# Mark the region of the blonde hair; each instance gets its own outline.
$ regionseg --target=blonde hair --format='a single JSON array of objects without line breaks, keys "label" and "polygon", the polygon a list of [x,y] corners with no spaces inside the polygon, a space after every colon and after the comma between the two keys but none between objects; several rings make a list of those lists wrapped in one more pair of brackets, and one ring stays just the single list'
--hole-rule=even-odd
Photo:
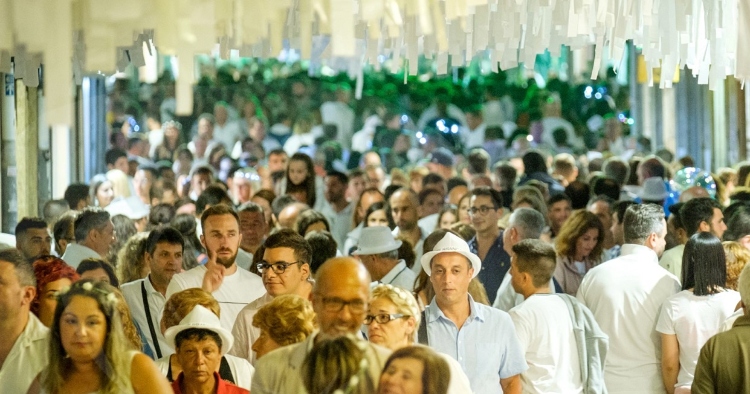
[{"label": "blonde hair", "polygon": [[123,332],[120,315],[118,309],[120,303],[115,293],[116,289],[104,281],[80,280],[73,284],[70,289],[59,294],[52,325],[50,329],[49,352],[49,364],[42,373],[41,384],[46,392],[57,393],[69,377],[72,369],[72,360],[68,357],[62,341],[60,330],[60,321],[63,312],[71,302],[75,296],[91,298],[97,302],[99,310],[103,313],[106,321],[106,333],[102,351],[95,359],[102,388],[96,393],[111,394],[117,394],[125,391],[130,384],[130,376],[122,372],[128,370],[131,362],[128,351],[127,340]]},{"label": "blonde hair", "polygon": [[289,345],[303,341],[316,329],[315,316],[312,306],[309,301],[297,295],[290,294],[276,297],[270,302],[259,309],[253,318],[252,325],[266,331],[273,340],[281,346]]},{"label": "blonde hair", "polygon": [[415,332],[419,328],[421,317],[420,309],[414,296],[409,292],[401,288],[388,284],[380,284],[371,289],[371,302],[378,298],[386,298],[392,302],[396,307],[398,313],[413,317],[415,320]]},{"label": "blonde hair", "polygon": [[106,173],[106,177],[112,184],[115,198],[120,197],[126,198],[131,196],[130,188],[130,184],[128,178],[126,174],[120,170],[116,169],[112,169]]},{"label": "blonde hair", "polygon": [[147,239],[149,234],[147,231],[142,233],[138,233],[128,239],[124,245],[117,254],[117,275],[121,285],[130,282],[146,277],[142,274],[145,266],[145,259],[144,254],[146,250]]},{"label": "blonde hair", "polygon": [[304,385],[308,392],[319,394],[333,394],[338,393],[357,394],[374,393],[376,383],[369,372],[370,367],[367,353],[372,351],[367,343],[352,336],[342,336],[337,338],[325,339],[315,344],[304,360],[301,370],[301,375]]},{"label": "blonde hair", "polygon": [[143,344],[140,336],[131,315],[131,313],[127,303],[122,294],[119,290],[115,289],[114,293],[118,300],[116,308],[119,315],[125,337],[126,337],[130,346],[131,350],[141,351],[143,348]]},{"label": "blonde hair", "polygon": [[161,322],[161,328],[163,332],[167,329],[180,323],[184,317],[192,311],[197,304],[205,307],[215,314],[216,316],[220,317],[220,307],[218,301],[208,292],[200,288],[190,288],[173,294],[165,303]]},{"label": "blonde hair", "polygon": [[734,290],[738,290],[738,280],[743,269],[750,260],[750,251],[739,243],[734,241],[726,241],[722,243],[726,256],[726,288]]}]

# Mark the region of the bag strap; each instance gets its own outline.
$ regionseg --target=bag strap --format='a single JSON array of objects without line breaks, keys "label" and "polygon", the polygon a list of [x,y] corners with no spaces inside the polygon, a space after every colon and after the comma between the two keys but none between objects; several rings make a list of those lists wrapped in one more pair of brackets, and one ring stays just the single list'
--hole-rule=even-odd
[{"label": "bag strap", "polygon": [[145,280],[149,280],[147,276],[141,284],[142,296],[146,317],[148,324],[151,337],[154,345],[154,349],[156,353],[156,359],[162,358],[160,347],[156,333],[150,310],[147,294],[145,286]]},{"label": "bag strap", "polygon": [[426,307],[425,310],[421,312],[421,323],[418,330],[418,343],[427,346],[429,346],[428,336],[427,332],[426,311]]}]

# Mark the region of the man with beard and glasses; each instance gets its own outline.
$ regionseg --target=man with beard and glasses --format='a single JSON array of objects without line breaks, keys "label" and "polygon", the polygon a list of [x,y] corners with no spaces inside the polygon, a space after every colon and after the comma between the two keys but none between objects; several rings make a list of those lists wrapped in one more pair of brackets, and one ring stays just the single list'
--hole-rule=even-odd
[{"label": "man with beard and glasses", "polygon": [[239,215],[231,208],[223,204],[218,204],[205,210],[201,217],[203,232],[200,239],[208,254],[208,262],[204,265],[196,267],[186,272],[174,275],[167,289],[166,300],[173,294],[188,288],[202,288],[212,294],[220,304],[221,310],[221,324],[226,330],[231,331],[237,316],[243,307],[263,295],[266,291],[259,276],[243,269],[239,269],[235,261],[242,238],[239,228]]}]

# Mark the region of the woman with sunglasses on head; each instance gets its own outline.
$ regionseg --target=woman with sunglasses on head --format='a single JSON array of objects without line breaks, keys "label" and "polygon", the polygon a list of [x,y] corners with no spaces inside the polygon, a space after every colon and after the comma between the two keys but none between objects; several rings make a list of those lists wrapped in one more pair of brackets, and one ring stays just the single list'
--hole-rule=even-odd
[{"label": "woman with sunglasses on head", "polygon": [[[366,332],[369,341],[394,351],[414,345],[415,335],[419,327],[421,315],[416,299],[411,293],[401,288],[387,284],[380,284],[371,289],[371,299],[364,323],[367,327]],[[458,362],[447,356],[440,354],[446,361],[450,368],[450,384],[447,392],[451,394],[467,393],[471,392],[469,381]]]}]

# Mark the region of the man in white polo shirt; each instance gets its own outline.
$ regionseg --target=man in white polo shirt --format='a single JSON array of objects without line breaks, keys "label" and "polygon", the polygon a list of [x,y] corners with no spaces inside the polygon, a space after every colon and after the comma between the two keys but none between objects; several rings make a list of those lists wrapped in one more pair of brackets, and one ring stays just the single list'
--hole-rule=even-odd
[{"label": "man in white polo shirt", "polygon": [[217,204],[205,210],[201,217],[201,221],[203,232],[200,239],[208,254],[208,262],[204,265],[198,266],[186,272],[174,275],[167,289],[166,298],[168,299],[173,294],[188,288],[202,288],[211,293],[218,302],[221,309],[221,323],[224,328],[231,331],[238,313],[246,305],[263,295],[266,291],[259,276],[243,269],[239,269],[235,261],[241,239],[238,214],[229,206],[222,204]]},{"label": "man in white polo shirt", "polygon": [[593,313],[600,327],[610,337],[610,345],[605,367],[605,384],[609,394],[663,394],[665,390],[661,374],[661,342],[659,333],[655,331],[656,321],[663,303],[667,298],[680,291],[681,287],[677,278],[659,265],[658,259],[664,250],[667,230],[662,207],[655,204],[641,204],[628,207],[623,219],[624,239],[620,256],[590,270],[583,279],[578,291],[577,296]]},{"label": "man in white polo shirt", "polygon": [[416,274],[408,268],[404,260],[398,258],[398,249],[402,246],[402,241],[395,240],[389,228],[384,226],[363,227],[358,247],[354,252],[365,266],[369,272],[374,282],[394,285],[411,292],[414,288],[414,283],[416,278]]}]

